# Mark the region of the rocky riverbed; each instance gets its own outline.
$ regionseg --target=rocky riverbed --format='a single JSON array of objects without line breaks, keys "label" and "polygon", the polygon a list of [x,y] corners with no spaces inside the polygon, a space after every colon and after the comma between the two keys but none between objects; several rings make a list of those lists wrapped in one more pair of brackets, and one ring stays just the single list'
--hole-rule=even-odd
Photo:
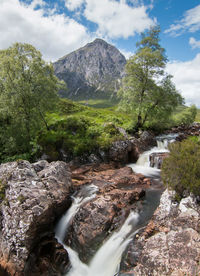
[{"label": "rocky riverbed", "polygon": [[[1,228],[0,235],[0,275],[23,276],[59,276],[66,272],[70,265],[67,252],[55,237],[54,228],[59,217],[71,206],[71,195],[80,190],[85,186],[93,184],[98,187],[98,191],[95,198],[83,205],[70,223],[65,239],[66,244],[79,252],[80,259],[85,262],[89,261],[101,244],[103,240],[122,225],[127,217],[130,210],[137,210],[140,214],[141,204],[147,191],[155,185],[152,180],[140,174],[134,173],[131,168],[121,165],[129,160],[135,160],[139,154],[155,143],[154,135],[144,132],[139,139],[133,138],[128,142],[114,142],[109,152],[110,159],[108,163],[93,162],[88,165],[80,165],[77,161],[67,164],[61,161],[49,163],[45,160],[32,164],[24,160],[0,165]],[[160,204],[149,224],[139,232],[124,254],[121,265],[121,275],[179,275],[198,275],[199,271],[200,249],[200,211],[198,203],[192,198],[183,199],[180,204],[176,204],[171,193],[165,191],[162,196]],[[167,156],[152,156],[152,164],[156,162],[157,158],[163,159]]]}]

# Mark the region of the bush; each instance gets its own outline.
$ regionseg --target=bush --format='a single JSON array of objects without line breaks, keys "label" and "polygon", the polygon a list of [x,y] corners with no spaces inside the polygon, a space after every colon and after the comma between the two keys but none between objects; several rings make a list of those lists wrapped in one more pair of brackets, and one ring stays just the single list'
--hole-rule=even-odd
[{"label": "bush", "polygon": [[161,176],[164,184],[170,187],[175,190],[178,196],[182,198],[185,192],[192,193],[197,196],[200,195],[200,143],[197,137],[193,137],[181,142],[172,143],[169,148],[170,148],[170,153],[169,157],[165,159],[163,163]]}]

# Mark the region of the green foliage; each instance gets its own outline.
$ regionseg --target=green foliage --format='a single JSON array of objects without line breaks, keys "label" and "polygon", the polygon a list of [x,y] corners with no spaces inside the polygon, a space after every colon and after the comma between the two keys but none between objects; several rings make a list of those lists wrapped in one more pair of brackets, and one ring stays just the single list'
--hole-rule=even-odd
[{"label": "green foliage", "polygon": [[177,193],[178,197],[182,198],[185,191],[193,193],[195,195],[200,195],[200,143],[199,138],[195,138],[193,137],[182,142],[178,142],[170,144],[170,153],[169,157],[164,160],[162,167],[162,172],[161,174],[164,184],[172,188]]},{"label": "green foliage", "polygon": [[32,142],[40,129],[44,127],[48,128],[47,122],[45,117],[45,113],[53,109],[58,99],[57,93],[63,84],[54,76],[53,66],[43,61],[40,52],[36,50],[32,45],[17,43],[5,50],[0,50],[0,120],[1,124],[0,129],[0,145],[2,149],[1,154],[1,160],[6,156],[12,156],[31,152],[32,148]]},{"label": "green foliage", "polygon": [[167,119],[177,105],[182,103],[183,99],[177,91],[171,80],[171,76],[164,74],[164,70],[167,60],[165,54],[165,50],[159,45],[159,34],[160,30],[159,27],[154,27],[146,33],[143,33],[141,41],[137,43],[138,49],[135,55],[128,60],[126,67],[126,75],[123,81],[122,88],[119,90],[118,95],[121,100],[120,103],[120,108],[134,114],[137,119],[136,128],[141,128],[149,121],[154,120]]},{"label": "green foliage", "polygon": [[60,99],[59,103],[58,101],[57,109],[60,113],[61,114],[70,114],[80,112],[88,108],[86,107],[85,107],[79,104],[68,99]]},{"label": "green foliage", "polygon": [[188,108],[184,108],[181,112],[179,112],[173,116],[174,125],[179,125],[183,124],[184,125],[188,125],[194,122],[197,114],[197,109],[195,105],[192,105],[192,106]]},{"label": "green foliage", "polygon": [[60,149],[64,150],[70,160],[76,156],[93,153],[100,148],[104,149],[108,149],[112,142],[124,138],[117,129],[119,126],[130,130],[133,124],[130,116],[126,114],[113,111],[106,109],[96,109],[88,107],[66,100],[61,99],[61,105],[67,107],[69,102],[71,113],[67,112],[67,108],[61,111],[58,103],[56,112],[52,113],[48,113],[47,118],[50,130],[48,132],[45,128],[39,135],[38,143],[41,147],[42,151],[46,153],[53,160],[59,159],[60,153]]},{"label": "green foliage", "polygon": [[78,101],[81,103],[85,105],[86,106],[97,108],[111,108],[117,105],[119,101],[116,97],[112,97],[108,98],[109,97],[105,98],[107,97],[99,99],[93,99]]},{"label": "green foliage", "polygon": [[151,121],[147,121],[145,125],[145,128],[153,130],[157,132],[161,132],[166,129],[169,129],[175,126],[184,125],[188,125],[194,122],[196,117],[196,112],[197,110],[195,106],[187,107],[183,105],[179,105],[175,110],[170,116],[160,116],[158,121],[157,118],[152,118],[152,120]]},{"label": "green foliage", "polygon": [[196,122],[200,122],[200,109],[197,109],[197,112],[195,120]]}]

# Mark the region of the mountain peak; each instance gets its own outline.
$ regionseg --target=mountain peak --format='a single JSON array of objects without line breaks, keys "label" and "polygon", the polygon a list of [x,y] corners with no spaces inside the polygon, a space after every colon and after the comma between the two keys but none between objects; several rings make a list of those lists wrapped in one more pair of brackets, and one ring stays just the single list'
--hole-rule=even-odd
[{"label": "mountain peak", "polygon": [[92,43],[105,44],[107,45],[108,44],[105,40],[98,38],[96,38]]},{"label": "mountain peak", "polygon": [[87,44],[83,47],[65,56],[54,63],[55,74],[56,74],[58,78],[63,80],[66,82],[68,89],[68,93],[62,96],[73,98],[82,98],[86,99],[103,93],[107,95],[113,93],[119,86],[119,81],[124,73],[124,69],[126,62],[125,58],[116,47],[97,37],[94,41]]}]

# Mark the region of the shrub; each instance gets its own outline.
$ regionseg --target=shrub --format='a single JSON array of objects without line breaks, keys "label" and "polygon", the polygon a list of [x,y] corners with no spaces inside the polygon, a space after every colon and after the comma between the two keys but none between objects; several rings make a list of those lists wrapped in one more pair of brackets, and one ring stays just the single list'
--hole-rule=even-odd
[{"label": "shrub", "polygon": [[172,143],[169,148],[170,148],[170,153],[169,157],[165,159],[163,163],[161,176],[164,184],[170,187],[176,191],[177,195],[182,198],[185,192],[192,193],[197,196],[200,195],[200,143],[198,139],[193,137],[181,142]]}]

